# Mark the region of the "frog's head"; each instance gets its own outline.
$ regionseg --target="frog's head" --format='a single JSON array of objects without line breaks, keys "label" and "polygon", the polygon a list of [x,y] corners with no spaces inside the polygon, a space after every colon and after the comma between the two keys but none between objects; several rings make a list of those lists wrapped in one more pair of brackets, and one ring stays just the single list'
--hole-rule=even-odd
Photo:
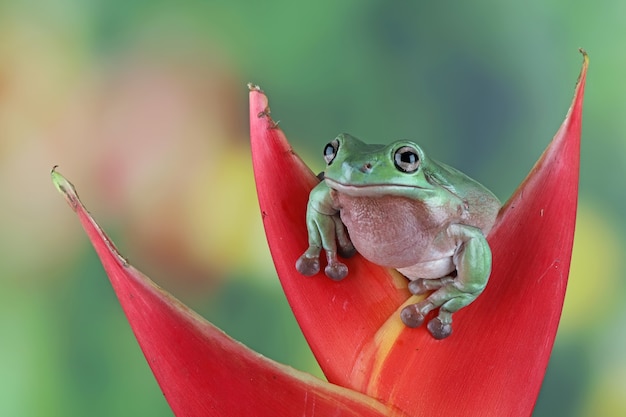
[{"label": "frog's head", "polygon": [[354,196],[370,196],[397,195],[411,197],[421,196],[436,190],[437,186],[431,182],[429,172],[434,167],[420,147],[411,141],[397,141],[388,145],[375,145],[367,144],[345,133],[340,135],[324,147],[324,158],[327,164],[324,177],[329,187],[342,193]]}]

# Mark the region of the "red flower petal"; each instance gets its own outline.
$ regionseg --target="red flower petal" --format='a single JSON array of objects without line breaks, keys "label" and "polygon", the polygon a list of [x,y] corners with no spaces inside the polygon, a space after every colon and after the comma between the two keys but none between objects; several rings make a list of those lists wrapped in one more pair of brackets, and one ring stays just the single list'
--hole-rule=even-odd
[{"label": "red flower petal", "polygon": [[265,358],[233,340],[161,289],[144,275],[127,263],[81,203],[72,185],[53,169],[53,181],[77,214],[103,264],[141,348],[163,392],[175,415],[187,417],[276,416],[324,415],[377,417],[402,415],[359,393],[327,383]]},{"label": "red flower petal", "polygon": [[250,94],[250,117],[252,156],[258,195],[268,243],[281,283],[296,317],[317,359],[329,381],[347,387],[354,378],[352,374],[362,349],[376,339],[376,333],[410,295],[406,287],[405,279],[398,274],[365,261],[358,255],[346,261],[351,273],[340,283],[329,279],[322,274],[308,279],[295,271],[295,260],[306,250],[308,241],[305,223],[305,215],[309,192],[318,181],[316,177],[290,147],[284,134],[270,118],[267,97],[257,88],[252,88]]},{"label": "red flower petal", "polygon": [[501,212],[499,220],[489,237],[494,263],[489,285],[475,303],[455,315],[455,334],[446,340],[436,341],[423,329],[407,329],[399,320],[398,311],[409,296],[405,280],[358,257],[346,261],[351,274],[342,282],[334,282],[321,275],[307,279],[296,272],[294,263],[307,247],[305,212],[308,193],[317,181],[289,146],[284,135],[271,120],[266,96],[257,88],[250,89],[250,112],[253,161],[258,194],[268,241],[280,280],[300,326],[329,381],[355,389],[394,405],[412,415],[492,415],[505,416],[530,414],[536,400],[554,340],[563,302],[570,261],[576,210],[582,105],[588,60],[584,53],[584,61],[572,106],[561,128],[537,164]]}]

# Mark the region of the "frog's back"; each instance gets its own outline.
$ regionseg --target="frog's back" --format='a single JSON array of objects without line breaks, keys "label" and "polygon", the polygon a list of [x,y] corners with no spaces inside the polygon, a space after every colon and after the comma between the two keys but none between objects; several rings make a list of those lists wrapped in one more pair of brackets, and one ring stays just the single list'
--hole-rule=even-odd
[{"label": "frog's back", "polygon": [[494,224],[502,204],[497,197],[488,189],[477,181],[456,169],[440,162],[431,160],[437,167],[436,174],[432,176],[432,179],[440,184],[441,186],[460,198],[465,204],[466,211],[464,214],[463,223],[480,228],[486,236]]}]

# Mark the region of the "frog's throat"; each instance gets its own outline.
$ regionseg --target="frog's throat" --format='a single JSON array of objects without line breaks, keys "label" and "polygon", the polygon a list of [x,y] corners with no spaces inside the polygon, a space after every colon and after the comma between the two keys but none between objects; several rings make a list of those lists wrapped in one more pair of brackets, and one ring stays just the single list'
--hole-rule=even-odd
[{"label": "frog's throat", "polygon": [[392,195],[397,194],[402,195],[411,190],[429,190],[429,188],[422,187],[414,185],[408,185],[384,183],[349,185],[342,183],[327,177],[325,177],[325,181],[329,188],[333,189],[340,193],[354,197],[377,197],[387,195]]}]

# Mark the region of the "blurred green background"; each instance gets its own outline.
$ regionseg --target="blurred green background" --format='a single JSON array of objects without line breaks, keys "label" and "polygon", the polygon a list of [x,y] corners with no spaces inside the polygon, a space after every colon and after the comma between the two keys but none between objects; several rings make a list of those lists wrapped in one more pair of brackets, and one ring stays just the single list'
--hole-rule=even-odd
[{"label": "blurred green background", "polygon": [[580,204],[572,271],[560,331],[534,416],[626,416],[626,334],[625,279],[618,262],[625,249],[626,108],[624,76],[626,72],[626,1],[557,0],[444,2],[322,1],[232,1],[9,0],[0,3],[0,272],[0,416],[172,416],[139,349],[101,267],[75,217],[48,179],[53,164],[76,185],[84,202],[135,266],[236,338],[269,357],[321,376],[282,295],[264,239],[251,170],[248,143],[247,81],[257,83],[269,94],[273,113],[300,154],[316,171],[322,169],[321,147],[343,130],[372,143],[408,137],[419,141],[432,156],[459,168],[485,184],[505,201],[522,180],[560,125],[569,106],[582,58],[576,49],[584,46],[591,58],[584,112]]}]

